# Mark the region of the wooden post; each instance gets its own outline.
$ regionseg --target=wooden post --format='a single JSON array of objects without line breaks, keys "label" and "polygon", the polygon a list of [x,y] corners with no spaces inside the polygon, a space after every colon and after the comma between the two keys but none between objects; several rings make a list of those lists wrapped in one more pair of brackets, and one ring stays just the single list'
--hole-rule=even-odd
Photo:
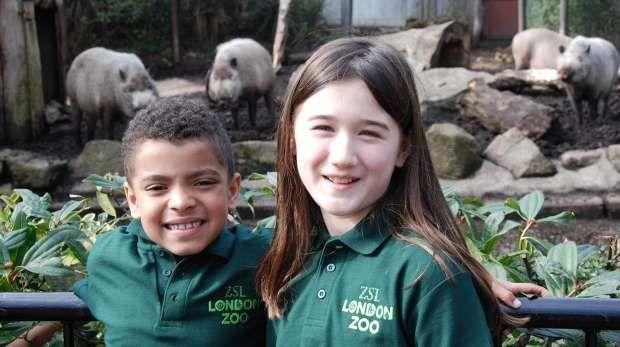
[{"label": "wooden post", "polygon": [[180,49],[179,44],[178,21],[178,0],[172,0],[171,3],[172,37],[173,51],[173,60],[175,65],[180,63]]},{"label": "wooden post", "polygon": [[561,0],[560,3],[560,22],[559,33],[563,35],[567,35],[568,27],[568,16],[567,18],[568,11],[568,7],[567,0]]},{"label": "wooden post", "polygon": [[43,90],[41,76],[41,67],[34,15],[34,5],[33,1],[1,0],[0,5],[0,46],[2,59],[2,79],[3,93],[2,97],[4,124],[0,124],[4,131],[1,141],[6,143],[25,142],[41,134],[43,130]]},{"label": "wooden post", "polygon": [[341,0],[341,21],[343,34],[346,36],[350,36],[351,34],[352,20],[352,0]]},{"label": "wooden post", "polygon": [[64,103],[66,96],[65,86],[66,74],[69,68],[68,63],[67,28],[67,24],[65,12],[65,6],[63,0],[56,0],[56,13],[55,17],[56,25],[57,53],[57,57],[59,62],[58,75],[61,82],[59,86],[61,99],[60,102]]},{"label": "wooden post", "polygon": [[31,132],[32,138],[36,138],[44,133],[45,128],[44,117],[44,111],[45,103],[42,76],[41,57],[39,49],[38,38],[35,16],[35,5],[33,0],[22,0],[23,10],[24,36],[25,43],[27,70],[28,75],[29,109]]},{"label": "wooden post", "polygon": [[519,32],[525,30],[527,27],[526,17],[527,9],[527,1],[525,0],[518,0],[518,30]]},{"label": "wooden post", "polygon": [[287,18],[291,0],[279,0],[278,16],[276,30],[273,47],[272,51],[273,57],[272,65],[275,73],[277,73],[281,67],[283,57],[285,48],[285,42],[287,34]]}]

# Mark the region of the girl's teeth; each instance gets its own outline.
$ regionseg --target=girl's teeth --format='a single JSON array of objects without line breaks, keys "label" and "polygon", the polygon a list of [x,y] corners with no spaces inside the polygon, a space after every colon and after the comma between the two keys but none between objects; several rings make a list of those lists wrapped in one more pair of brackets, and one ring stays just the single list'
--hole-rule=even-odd
[{"label": "girl's teeth", "polygon": [[201,222],[200,221],[196,221],[196,222],[187,223],[179,224],[170,224],[169,227],[170,229],[175,230],[185,230],[195,228],[199,226],[200,226]]},{"label": "girl's teeth", "polygon": [[354,180],[353,178],[335,177],[331,177],[328,179],[333,182],[339,184],[347,184],[353,182]]}]

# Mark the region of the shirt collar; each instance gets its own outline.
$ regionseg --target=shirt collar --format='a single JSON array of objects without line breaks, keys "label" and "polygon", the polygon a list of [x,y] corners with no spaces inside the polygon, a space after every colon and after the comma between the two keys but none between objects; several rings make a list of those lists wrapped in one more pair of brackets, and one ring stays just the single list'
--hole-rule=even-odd
[{"label": "shirt collar", "polygon": [[354,251],[361,254],[368,255],[374,252],[390,235],[387,222],[378,214],[372,213],[361,221],[353,228],[341,235],[330,239],[331,240],[338,240]]},{"label": "shirt collar", "polygon": [[[223,258],[229,259],[233,250],[235,241],[235,234],[230,229],[235,227],[228,228],[228,227],[222,230],[217,238],[209,245],[205,249],[202,253],[214,254]],[[151,240],[145,232],[139,219],[133,219],[127,227],[128,232],[137,236],[140,240],[139,246],[145,246],[149,248],[158,247],[163,248]]]}]

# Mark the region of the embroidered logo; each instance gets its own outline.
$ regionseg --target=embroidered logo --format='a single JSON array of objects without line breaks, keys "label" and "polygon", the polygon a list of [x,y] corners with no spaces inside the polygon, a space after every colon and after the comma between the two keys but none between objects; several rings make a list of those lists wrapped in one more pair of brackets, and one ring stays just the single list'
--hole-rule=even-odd
[{"label": "embroidered logo", "polygon": [[382,320],[393,320],[394,314],[393,306],[384,305],[380,304],[380,294],[381,292],[379,288],[371,287],[362,285],[360,288],[360,293],[357,299],[345,299],[343,303],[341,311],[347,313],[351,314],[348,328],[354,330],[376,334],[380,331]]},{"label": "embroidered logo", "polygon": [[239,285],[232,285],[226,287],[225,293],[224,297],[216,300],[210,300],[208,303],[208,308],[209,312],[220,312],[222,318],[221,325],[235,325],[247,322],[250,317],[250,312],[256,310],[259,306],[260,303],[258,298],[251,298],[246,296],[243,286]]}]

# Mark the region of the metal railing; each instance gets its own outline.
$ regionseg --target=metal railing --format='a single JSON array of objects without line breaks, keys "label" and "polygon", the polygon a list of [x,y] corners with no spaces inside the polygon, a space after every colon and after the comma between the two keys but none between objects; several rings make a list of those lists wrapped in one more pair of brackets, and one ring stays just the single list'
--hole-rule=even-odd
[{"label": "metal railing", "polygon": [[[538,298],[533,300],[522,299],[522,305],[518,310],[502,307],[503,311],[513,315],[530,318],[524,327],[531,328],[559,328],[584,330],[585,334],[585,346],[597,346],[597,334],[602,330],[620,330],[620,299],[551,298]],[[73,346],[73,327],[75,323],[94,320],[86,304],[71,292],[48,292],[46,293],[0,293],[0,320],[7,321],[59,321],[63,323],[64,346]]]}]

